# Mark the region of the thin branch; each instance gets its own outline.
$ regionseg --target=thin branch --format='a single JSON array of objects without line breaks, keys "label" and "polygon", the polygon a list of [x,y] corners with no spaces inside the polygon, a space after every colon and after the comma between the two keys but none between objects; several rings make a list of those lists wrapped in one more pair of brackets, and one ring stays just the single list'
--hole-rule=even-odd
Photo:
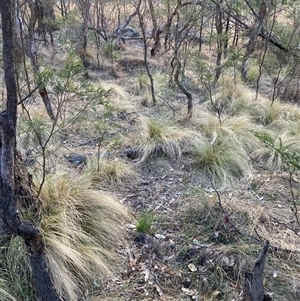
[{"label": "thin branch", "polygon": [[[290,50],[282,45],[282,44],[276,36],[271,32],[268,32],[262,25],[262,27],[258,34],[260,37],[266,40],[278,48],[284,51],[285,52],[290,52]],[[225,8],[224,11],[227,14],[245,28],[243,29],[250,30],[251,27],[244,22],[237,16],[231,13],[231,11],[227,11]],[[217,2],[213,0],[211,0],[215,5]]]},{"label": "thin branch", "polygon": [[299,226],[300,226],[299,213],[298,207],[297,205],[295,196],[293,186],[292,179],[293,173],[290,169],[289,174],[289,182],[290,192],[292,197],[293,207],[291,209],[295,217],[296,221],[298,225]]},{"label": "thin branch", "polygon": [[237,227],[232,221],[229,216],[229,214],[222,204],[221,197],[219,192],[215,186],[213,181],[211,177],[207,171],[206,175],[209,180],[212,187],[217,196],[218,200],[218,204],[223,213],[224,217],[226,221],[234,231],[243,236],[248,237],[256,241],[261,243],[261,239],[259,239],[247,233],[244,233],[239,229]]},{"label": "thin branch", "polygon": [[[206,175],[209,180],[212,187],[217,196],[218,200],[218,204],[220,208],[221,209],[226,223],[230,225],[230,228],[242,236],[247,237],[251,239],[255,242],[262,244],[263,243],[261,242],[266,240],[263,238],[258,234],[256,229],[254,229],[255,233],[257,234],[258,238],[254,236],[247,233],[243,233],[232,221],[230,218],[229,214],[222,204],[221,197],[219,192],[215,186],[213,181],[211,177],[207,171]],[[288,253],[300,254],[300,250],[293,250],[279,247],[272,245],[268,245],[269,249],[275,252]]]}]

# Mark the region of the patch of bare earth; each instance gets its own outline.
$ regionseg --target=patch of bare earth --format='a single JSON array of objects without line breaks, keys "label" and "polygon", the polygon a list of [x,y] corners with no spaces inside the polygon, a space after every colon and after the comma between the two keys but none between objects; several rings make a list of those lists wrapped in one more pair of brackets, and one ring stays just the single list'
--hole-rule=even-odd
[{"label": "patch of bare earth", "polygon": [[[129,245],[121,251],[126,259],[124,265],[115,277],[96,290],[94,300],[242,300],[244,273],[251,270],[261,248],[261,243],[268,239],[271,243],[270,254],[267,261],[265,272],[266,291],[277,300],[296,300],[294,296],[299,296],[299,278],[297,274],[299,259],[299,237],[289,228],[295,225],[289,202],[290,194],[284,175],[257,174],[251,183],[238,183],[233,188],[219,191],[223,206],[227,211],[230,219],[240,233],[229,225],[219,205],[216,194],[205,177],[199,173],[197,180],[190,167],[180,162],[171,162],[165,158],[154,157],[142,166],[135,166],[141,175],[139,181],[118,189],[118,193],[124,204],[131,209],[136,217],[144,210],[153,211],[155,218],[151,234],[136,232],[134,225],[127,225],[130,240]],[[292,281],[296,283],[294,292],[290,299],[286,299],[286,293],[278,283]]]}]

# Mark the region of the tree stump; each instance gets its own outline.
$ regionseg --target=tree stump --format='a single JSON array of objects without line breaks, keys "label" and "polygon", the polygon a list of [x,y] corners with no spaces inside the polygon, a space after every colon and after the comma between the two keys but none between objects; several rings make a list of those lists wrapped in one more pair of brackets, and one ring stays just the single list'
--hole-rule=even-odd
[{"label": "tree stump", "polygon": [[257,260],[256,261],[252,272],[247,272],[245,276],[244,294],[243,301],[270,301],[272,300],[270,296],[264,293],[263,276],[267,251],[269,246],[269,241],[266,241],[265,245],[263,247]]}]

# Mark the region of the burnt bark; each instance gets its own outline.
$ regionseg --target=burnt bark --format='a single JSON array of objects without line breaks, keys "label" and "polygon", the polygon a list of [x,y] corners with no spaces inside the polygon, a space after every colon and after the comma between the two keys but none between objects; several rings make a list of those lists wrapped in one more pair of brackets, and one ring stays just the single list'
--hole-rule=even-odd
[{"label": "burnt bark", "polygon": [[[28,0],[28,2],[30,9],[30,20],[28,28],[28,41],[27,52],[30,59],[33,71],[36,77],[39,71],[39,67],[37,59],[36,48],[35,39],[34,34],[35,36],[35,25],[39,17],[38,5],[37,7],[32,0]],[[55,120],[55,116],[51,103],[47,90],[45,85],[39,85],[38,91],[42,99],[49,117],[54,121]]]},{"label": "burnt bark", "polygon": [[217,82],[220,77],[222,69],[221,62],[222,64],[223,44],[223,35],[222,37],[223,31],[223,12],[222,5],[223,0],[221,0],[216,4],[216,8],[215,25],[217,33],[217,55],[216,68],[215,81]]},{"label": "burnt bark", "polygon": [[17,190],[15,171],[17,158],[16,147],[17,104],[18,104],[15,66],[14,55],[13,9],[15,4],[13,0],[3,0],[0,4],[3,42],[3,55],[4,73],[7,99],[6,102],[6,110],[0,113],[0,127],[1,139],[0,150],[1,154],[0,161],[0,218],[2,221],[4,230],[7,234],[21,236],[24,240],[31,259],[31,264],[33,277],[36,290],[40,301],[61,301],[61,299],[55,291],[51,281],[43,246],[42,237],[38,229],[32,224],[26,221],[22,220],[18,212],[17,203]]},{"label": "burnt bark", "polygon": [[256,19],[250,35],[250,38],[246,47],[246,51],[242,62],[241,71],[241,76],[244,81],[246,81],[247,80],[248,64],[249,59],[251,55],[254,51],[256,43],[258,38],[262,32],[264,22],[267,16],[267,10],[269,2],[268,0],[262,0],[260,5],[258,14],[255,14]]},{"label": "burnt bark", "polygon": [[267,241],[262,249],[258,258],[251,273],[246,273],[245,282],[244,292],[244,296],[243,301],[271,301],[271,299],[269,295],[265,295],[264,291],[263,278],[263,272],[264,270],[267,251],[269,246],[269,242]]},{"label": "burnt bark", "polygon": [[185,87],[179,78],[181,69],[181,64],[177,53],[176,56],[174,60],[175,64],[175,66],[173,66],[175,70],[174,75],[174,80],[179,89],[186,95],[187,99],[187,114],[188,118],[191,118],[193,113],[193,99],[192,95],[189,90]]},{"label": "burnt bark", "polygon": [[46,35],[49,34],[51,43],[52,45],[54,44],[53,35],[53,31],[58,30],[57,24],[56,26],[54,22],[55,20],[54,6],[55,2],[54,1],[36,0],[35,3],[37,15],[38,24],[37,29],[38,34],[43,37],[45,43],[47,42]]}]

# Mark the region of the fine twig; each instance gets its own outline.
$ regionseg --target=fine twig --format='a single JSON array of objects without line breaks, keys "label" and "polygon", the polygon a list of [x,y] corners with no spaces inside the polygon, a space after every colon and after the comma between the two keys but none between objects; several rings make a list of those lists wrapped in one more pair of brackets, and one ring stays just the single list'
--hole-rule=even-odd
[{"label": "fine twig", "polygon": [[[255,233],[256,233],[257,237],[254,236],[248,233],[242,232],[232,221],[228,212],[224,207],[222,203],[221,196],[214,183],[211,176],[207,171],[206,175],[209,180],[212,187],[217,196],[218,202],[217,202],[223,214],[224,219],[226,223],[231,227],[229,228],[244,237],[250,238],[253,242],[262,244],[262,242],[266,240],[265,239],[259,235],[256,229],[254,229]],[[268,248],[273,251],[276,252],[289,253],[300,254],[300,251],[296,250],[288,249],[272,245],[268,245]]]},{"label": "fine twig", "polygon": [[[33,95],[35,91],[37,91],[42,84],[41,81],[31,92],[17,103],[17,105],[19,105],[23,103],[30,97]],[[5,110],[1,112],[0,115],[4,115],[6,114],[6,110]]]},{"label": "fine twig", "polygon": [[229,224],[230,228],[236,232],[237,233],[245,237],[251,238],[253,240],[257,242],[261,243],[261,239],[253,236],[247,233],[243,233],[232,221],[230,218],[229,214],[222,204],[221,197],[219,192],[215,186],[213,181],[211,177],[207,171],[206,175],[209,180],[212,187],[217,196],[218,200],[218,202],[217,202],[219,206],[222,211],[223,215],[224,218],[226,223]]}]

